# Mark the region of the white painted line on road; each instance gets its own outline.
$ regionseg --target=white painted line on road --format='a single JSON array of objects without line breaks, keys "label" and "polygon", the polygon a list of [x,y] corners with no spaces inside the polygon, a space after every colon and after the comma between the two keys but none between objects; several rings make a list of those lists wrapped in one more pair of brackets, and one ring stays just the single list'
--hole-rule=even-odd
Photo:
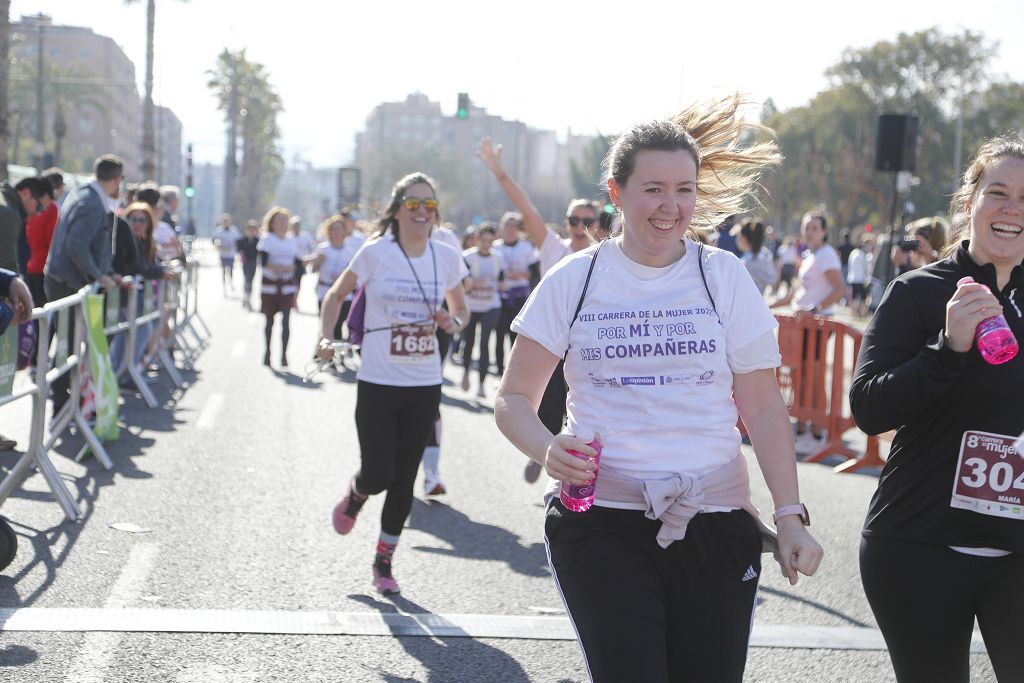
[{"label": "white painted line on road", "polygon": [[[96,611],[109,611],[116,612],[125,609],[141,592],[153,568],[159,545],[151,542],[142,542],[132,547],[126,562],[108,597],[104,603],[104,608]],[[90,632],[81,644],[78,655],[68,669],[68,673],[65,679],[66,683],[101,683],[106,680],[105,672],[118,647],[122,632],[115,630],[104,632]]]},{"label": "white painted line on road", "polygon": [[197,429],[210,429],[214,428],[216,420],[224,404],[224,394],[220,393],[213,393],[209,397],[200,412],[196,422]]},{"label": "white painted line on road", "polygon": [[[327,635],[499,638],[538,640],[576,640],[568,617],[536,617],[476,614],[383,614],[371,612],[181,609],[139,609],[18,608],[0,610],[0,631],[43,631],[48,632],[79,631],[217,633]],[[873,628],[754,624],[751,647],[852,650],[886,650],[880,631]],[[975,634],[972,652],[985,652],[979,635]]]},{"label": "white painted line on road", "polygon": [[233,357],[244,357],[247,345],[246,341],[242,340],[237,340],[233,345],[230,354]]}]

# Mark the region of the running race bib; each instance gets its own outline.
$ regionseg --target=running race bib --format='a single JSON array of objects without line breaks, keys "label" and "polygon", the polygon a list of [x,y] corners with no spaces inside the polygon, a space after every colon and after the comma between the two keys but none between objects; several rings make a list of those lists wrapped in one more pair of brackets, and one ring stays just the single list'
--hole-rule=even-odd
[{"label": "running race bib", "polygon": [[971,430],[964,433],[950,507],[969,510],[982,514],[1020,520],[1024,520],[1024,458],[1014,449],[1015,437]]},{"label": "running race bib", "polygon": [[436,343],[436,339],[433,322],[395,326],[391,327],[390,358],[392,362],[403,363],[413,363],[426,361],[434,358]]}]

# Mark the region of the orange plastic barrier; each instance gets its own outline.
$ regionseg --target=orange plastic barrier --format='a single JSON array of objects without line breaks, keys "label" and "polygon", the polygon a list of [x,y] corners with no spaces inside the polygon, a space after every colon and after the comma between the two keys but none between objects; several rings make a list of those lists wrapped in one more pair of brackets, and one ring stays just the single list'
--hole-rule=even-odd
[{"label": "orange plastic barrier", "polygon": [[862,332],[847,325],[827,318],[809,315],[793,316],[776,315],[779,325],[778,339],[782,361],[778,374],[780,386],[792,418],[808,422],[828,432],[826,440],[819,450],[805,458],[804,462],[818,462],[834,455],[844,455],[848,460],[835,468],[835,472],[852,472],[868,467],[881,467],[885,462],[880,458],[877,437],[869,437],[865,454],[858,453],[845,444],[842,437],[848,430],[856,427],[847,402],[847,396],[862,338]]}]

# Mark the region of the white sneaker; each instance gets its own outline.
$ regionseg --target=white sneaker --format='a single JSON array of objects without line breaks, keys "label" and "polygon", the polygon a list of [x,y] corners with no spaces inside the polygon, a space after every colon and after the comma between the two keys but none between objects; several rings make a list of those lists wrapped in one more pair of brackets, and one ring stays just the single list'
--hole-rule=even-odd
[{"label": "white sneaker", "polygon": [[797,455],[810,455],[819,451],[825,443],[825,438],[823,434],[821,437],[816,437],[809,431],[797,435],[795,439],[795,451]]},{"label": "white sneaker", "polygon": [[438,474],[425,474],[423,485],[423,492],[424,496],[434,496],[441,495],[446,493],[446,489]]}]

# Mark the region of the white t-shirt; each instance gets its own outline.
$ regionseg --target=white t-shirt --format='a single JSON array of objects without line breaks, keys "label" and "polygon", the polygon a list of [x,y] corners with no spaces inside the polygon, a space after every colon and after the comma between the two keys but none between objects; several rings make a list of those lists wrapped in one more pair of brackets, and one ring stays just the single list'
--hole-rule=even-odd
[{"label": "white t-shirt", "polygon": [[[799,278],[801,285],[801,290],[794,304],[794,308],[798,310],[810,310],[816,307],[827,298],[832,291],[832,286],[827,279],[826,272],[832,270],[842,273],[839,255],[831,245],[824,244],[815,251],[808,250],[804,252],[802,261],[799,271]],[[824,314],[832,314],[834,309],[830,306],[818,312]]]},{"label": "white t-shirt", "polygon": [[571,244],[571,240],[559,238],[550,228],[546,228],[546,235],[542,243],[537,247],[538,259],[540,263],[540,272],[543,277],[556,263],[572,253]]},{"label": "white t-shirt", "polygon": [[164,260],[174,259],[177,254],[177,250],[174,243],[176,238],[176,233],[173,227],[165,221],[159,221],[153,235],[157,245],[157,255],[159,259]]},{"label": "white t-shirt", "polygon": [[354,256],[348,267],[357,275],[358,286],[365,285],[366,303],[362,352],[362,363],[357,375],[358,380],[389,386],[432,386],[441,384],[441,366],[432,315],[441,308],[447,291],[459,285],[467,273],[459,252],[435,240],[429,240],[423,254],[407,259],[390,234],[367,243]]},{"label": "white t-shirt", "polygon": [[[623,254],[616,240],[609,240],[599,254],[579,318],[570,329],[569,322],[577,305],[595,247],[578,252],[557,265],[541,282],[511,326],[514,331],[532,339],[560,358],[568,347],[566,362],[568,432],[581,435],[600,432],[603,442],[602,463],[635,478],[663,478],[678,474],[702,476],[728,463],[739,453],[741,440],[736,427],[738,414],[733,398],[733,352],[773,337],[776,321],[742,264],[730,252],[704,246],[704,268],[718,313],[714,311],[703,284],[697,261],[698,244],[686,239],[686,255],[665,269],[639,268],[656,277],[638,277],[636,265]],[[757,363],[743,371],[777,367],[780,361],[776,342]]]},{"label": "white t-shirt", "polygon": [[232,225],[218,230],[215,237],[220,256],[225,259],[229,258],[234,259],[237,253],[237,243],[241,236],[236,227]]},{"label": "white t-shirt", "polygon": [[799,259],[799,253],[797,249],[793,244],[780,246],[777,251],[777,256],[783,265],[795,265]]},{"label": "white t-shirt", "polygon": [[300,257],[308,256],[315,251],[316,243],[313,237],[301,230],[299,234],[289,233],[289,238],[296,241],[297,245],[297,250]]},{"label": "white t-shirt", "polygon": [[[294,279],[295,260],[301,258],[300,250],[301,246],[298,242],[290,237],[283,239],[272,233],[266,233],[261,236],[257,245],[257,250],[268,254],[266,266],[262,270],[262,277],[264,281],[288,281]],[[286,274],[276,274],[271,270],[271,266],[289,267],[290,271]],[[293,284],[282,287],[280,294],[286,294],[295,293],[296,288]],[[264,293],[277,293],[276,287],[263,287]]]},{"label": "white t-shirt", "polygon": [[[334,247],[328,242],[324,242],[318,245],[317,250],[318,254],[323,255],[324,259],[319,267],[318,274],[319,278],[316,290],[317,297],[319,301],[323,300],[329,288],[345,269],[363,243],[349,238],[339,247]],[[347,299],[351,298],[351,293]]]},{"label": "white t-shirt", "polygon": [[528,272],[530,265],[537,261],[533,245],[523,239],[519,239],[513,244],[508,244],[502,240],[495,243],[492,250],[501,257],[506,276],[503,289],[507,291],[519,288],[529,288],[529,278],[509,278],[507,274],[511,272]]},{"label": "white t-shirt", "polygon": [[775,263],[771,253],[766,247],[762,247],[758,254],[746,253],[740,258],[752,278],[759,291],[763,293],[767,287],[774,284],[776,277]]},{"label": "white t-shirt", "polygon": [[850,284],[866,284],[870,278],[871,264],[870,254],[866,254],[861,248],[855,248],[850,254],[848,262],[847,281]]},{"label": "white t-shirt", "polygon": [[485,256],[479,253],[479,249],[474,247],[463,252],[462,256],[469,270],[469,275],[472,279],[472,287],[466,295],[467,304],[471,313],[483,313],[500,307],[501,303],[498,294],[500,275],[503,271],[503,263],[501,257],[492,252]]}]

